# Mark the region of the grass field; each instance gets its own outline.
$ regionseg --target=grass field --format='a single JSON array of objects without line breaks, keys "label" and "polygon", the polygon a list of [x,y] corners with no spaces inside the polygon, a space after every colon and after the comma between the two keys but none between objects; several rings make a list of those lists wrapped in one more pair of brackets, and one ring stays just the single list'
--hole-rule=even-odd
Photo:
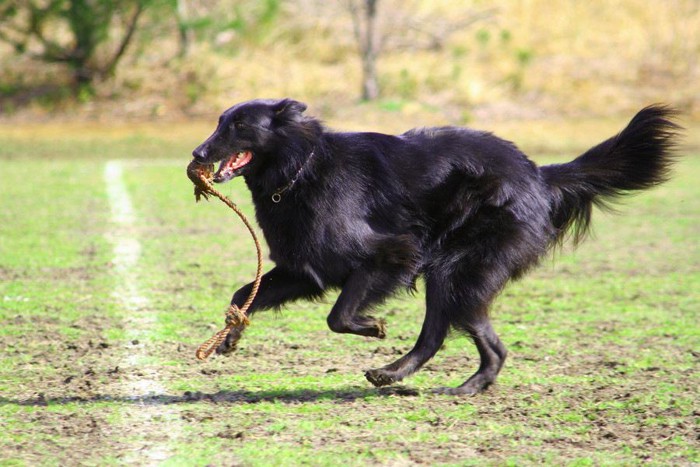
[{"label": "grass field", "polygon": [[[431,394],[431,387],[460,384],[478,366],[477,352],[466,338],[452,335],[439,355],[420,372],[396,387],[375,390],[362,376],[363,370],[388,363],[412,347],[423,319],[422,293],[397,297],[375,313],[389,322],[389,336],[383,341],[330,333],[324,322],[334,295],[321,304],[297,303],[278,313],[258,313],[234,356],[197,362],[193,350],[223,324],[223,312],[234,289],[254,277],[255,251],[243,227],[218,201],[195,205],[184,171],[191,149],[208,134],[206,126],[192,125],[162,136],[156,131],[37,127],[0,130],[0,370],[0,465],[126,464],[201,465],[405,465],[427,463],[440,465],[525,464],[690,464],[699,462],[700,260],[700,157],[695,153],[681,159],[671,183],[626,200],[618,216],[595,212],[595,235],[575,251],[565,249],[501,295],[493,311],[494,325],[511,354],[496,386],[472,399]],[[251,214],[250,199],[240,179],[224,186],[224,191]],[[554,160],[545,149],[532,157],[543,164]],[[586,137],[590,146],[619,128]]]}]

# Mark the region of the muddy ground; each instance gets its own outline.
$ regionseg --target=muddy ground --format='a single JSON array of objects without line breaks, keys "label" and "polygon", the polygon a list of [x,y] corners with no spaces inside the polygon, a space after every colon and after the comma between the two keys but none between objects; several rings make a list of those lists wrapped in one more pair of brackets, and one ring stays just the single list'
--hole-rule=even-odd
[{"label": "muddy ground", "polygon": [[[247,463],[236,455],[236,446],[257,441],[297,446],[354,448],[359,453],[381,453],[368,459],[373,463],[400,465],[489,461],[573,461],[579,459],[605,460],[598,455],[609,450],[612,462],[693,462],[693,454],[682,450],[700,441],[698,405],[689,414],[687,401],[696,397],[697,366],[680,371],[652,366],[633,373],[608,345],[592,348],[589,341],[573,342],[564,354],[542,358],[538,351],[512,342],[510,360],[503,373],[526,364],[550,374],[584,376],[595,375],[596,383],[550,382],[518,384],[511,375],[482,395],[467,399],[433,395],[428,387],[411,383],[375,390],[364,380],[357,362],[368,362],[367,350],[339,349],[336,355],[308,358],[314,351],[314,343],[307,340],[292,344],[275,341],[254,341],[246,334],[237,354],[201,364],[194,361],[192,347],[179,342],[112,341],[101,334],[113,324],[95,315],[73,324],[85,337],[77,341],[55,334],[56,320],[48,317],[31,321],[32,335],[5,337],[4,348],[24,361],[16,368],[22,375],[22,384],[11,397],[2,397],[0,404],[16,408],[21,422],[4,426],[17,440],[3,446],[2,457],[27,462],[69,463],[113,461],[157,464],[186,449],[191,437],[216,437],[229,447],[206,457],[215,466]],[[282,380],[263,386],[237,387],[221,383],[221,375],[250,372],[281,374],[291,381],[305,377],[320,378],[327,374],[346,375],[354,382],[339,388],[297,384],[287,390]],[[339,425],[317,429],[312,439],[293,429],[270,432],[266,427],[280,421],[292,427],[309,417],[303,410],[285,410],[322,403],[323,418],[340,419]],[[424,432],[421,436],[401,440],[379,434],[370,427],[387,417],[395,417],[404,407],[428,411],[414,420],[397,422],[395,429]],[[469,359],[452,355],[429,364],[422,372],[457,377],[477,364],[471,351]],[[392,343],[376,342],[369,360],[389,361],[410,345],[406,337]],[[202,391],[167,389],[165,393],[149,392],[142,383],[155,380],[166,387],[176,381],[199,381]],[[677,391],[678,405],[673,397],[661,405],[650,399],[663,381]],[[136,353],[170,365],[126,364],[125,355]],[[470,406],[468,416],[454,417],[456,406]],[[279,409],[257,412],[256,406],[268,402]],[[700,355],[695,349],[685,349],[697,364]],[[668,345],[673,338],[660,337],[655,345]],[[18,315],[14,324],[24,326],[26,320]],[[632,349],[619,347],[622,354]]]}]

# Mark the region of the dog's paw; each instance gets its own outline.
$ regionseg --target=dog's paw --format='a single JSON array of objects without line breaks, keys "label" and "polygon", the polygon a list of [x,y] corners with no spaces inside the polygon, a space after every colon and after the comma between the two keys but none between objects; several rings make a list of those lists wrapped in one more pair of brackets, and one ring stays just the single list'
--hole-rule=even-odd
[{"label": "dog's paw", "polygon": [[230,345],[225,342],[224,342],[218,346],[215,352],[218,355],[222,355],[227,356],[235,352],[237,346],[236,344]]},{"label": "dog's paw", "polygon": [[378,387],[384,386],[392,384],[397,381],[393,374],[383,369],[372,369],[365,372],[365,376],[367,380],[375,386]]},{"label": "dog's paw", "polygon": [[443,395],[464,396],[474,396],[480,392],[474,388],[466,388],[459,386],[461,387],[441,387],[433,389],[432,392],[435,394]]},{"label": "dog's paw", "polygon": [[216,350],[216,354],[221,355],[228,355],[232,354],[236,350],[238,342],[242,336],[242,329],[237,328],[233,328],[226,337],[226,339],[218,346]]},{"label": "dog's paw", "polygon": [[433,392],[437,394],[464,396],[474,396],[484,391],[490,387],[493,382],[493,378],[489,379],[482,376],[482,375],[478,373],[461,385],[456,387],[443,387],[434,389]]},{"label": "dog's paw", "polygon": [[386,320],[382,319],[377,319],[376,322],[377,333],[376,337],[379,339],[382,339],[386,338],[387,332],[387,325]]}]

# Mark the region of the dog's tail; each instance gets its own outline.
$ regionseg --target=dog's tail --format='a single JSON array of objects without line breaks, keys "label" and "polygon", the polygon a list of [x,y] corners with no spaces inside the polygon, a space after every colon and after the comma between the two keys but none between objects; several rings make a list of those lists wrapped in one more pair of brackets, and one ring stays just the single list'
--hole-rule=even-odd
[{"label": "dog's tail", "polygon": [[541,167],[544,179],[552,189],[551,219],[557,231],[556,241],[561,242],[569,232],[576,243],[580,242],[588,232],[593,205],[608,209],[612,201],[630,191],[647,189],[668,180],[681,127],[673,122],[677,112],[668,106],[654,105],[642,109],[619,134],[595,146],[571,162]]}]

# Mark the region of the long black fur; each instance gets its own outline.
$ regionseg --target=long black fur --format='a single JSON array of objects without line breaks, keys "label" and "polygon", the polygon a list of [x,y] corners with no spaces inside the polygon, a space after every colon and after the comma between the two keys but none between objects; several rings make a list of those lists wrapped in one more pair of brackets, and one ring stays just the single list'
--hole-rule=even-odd
[{"label": "long black fur", "polygon": [[679,128],[673,121],[676,111],[665,106],[653,106],[642,109],[621,133],[599,144],[569,163],[542,167],[545,181],[552,187],[554,195],[553,211],[554,225],[564,235],[570,228],[576,243],[584,238],[589,228],[593,205],[606,209],[617,198],[630,191],[647,189],[666,181],[669,176]]},{"label": "long black fur", "polygon": [[[602,206],[626,192],[649,188],[667,179],[679,128],[673,121],[674,110],[663,106],[651,106],[640,111],[620,134],[601,143],[569,163],[537,167],[516,146],[489,133],[454,127],[416,129],[397,136],[374,133],[345,133],[328,131],[318,120],[304,115],[306,105],[293,100],[251,100],[228,109],[221,117],[215,132],[192,153],[202,164],[225,160],[235,153],[250,151],[253,160],[227,176],[218,173],[219,182],[241,174],[252,194],[258,220],[276,266],[263,277],[261,289],[250,311],[278,307],[291,300],[317,298],[333,287],[342,290],[327,319],[332,331],[384,338],[385,323],[365,313],[401,288],[412,287],[422,274],[426,285],[426,316],[417,343],[409,353],[392,364],[365,373],[368,380],[378,386],[399,381],[425,364],[440,348],[450,328],[470,334],[482,358],[478,371],[461,386],[442,390],[452,394],[474,394],[493,384],[507,354],[488,319],[489,304],[510,279],[518,278],[570,232],[578,242],[588,230],[593,204]],[[251,283],[236,292],[231,302],[241,305],[250,292]],[[231,348],[228,341],[218,350],[224,354]]]}]

